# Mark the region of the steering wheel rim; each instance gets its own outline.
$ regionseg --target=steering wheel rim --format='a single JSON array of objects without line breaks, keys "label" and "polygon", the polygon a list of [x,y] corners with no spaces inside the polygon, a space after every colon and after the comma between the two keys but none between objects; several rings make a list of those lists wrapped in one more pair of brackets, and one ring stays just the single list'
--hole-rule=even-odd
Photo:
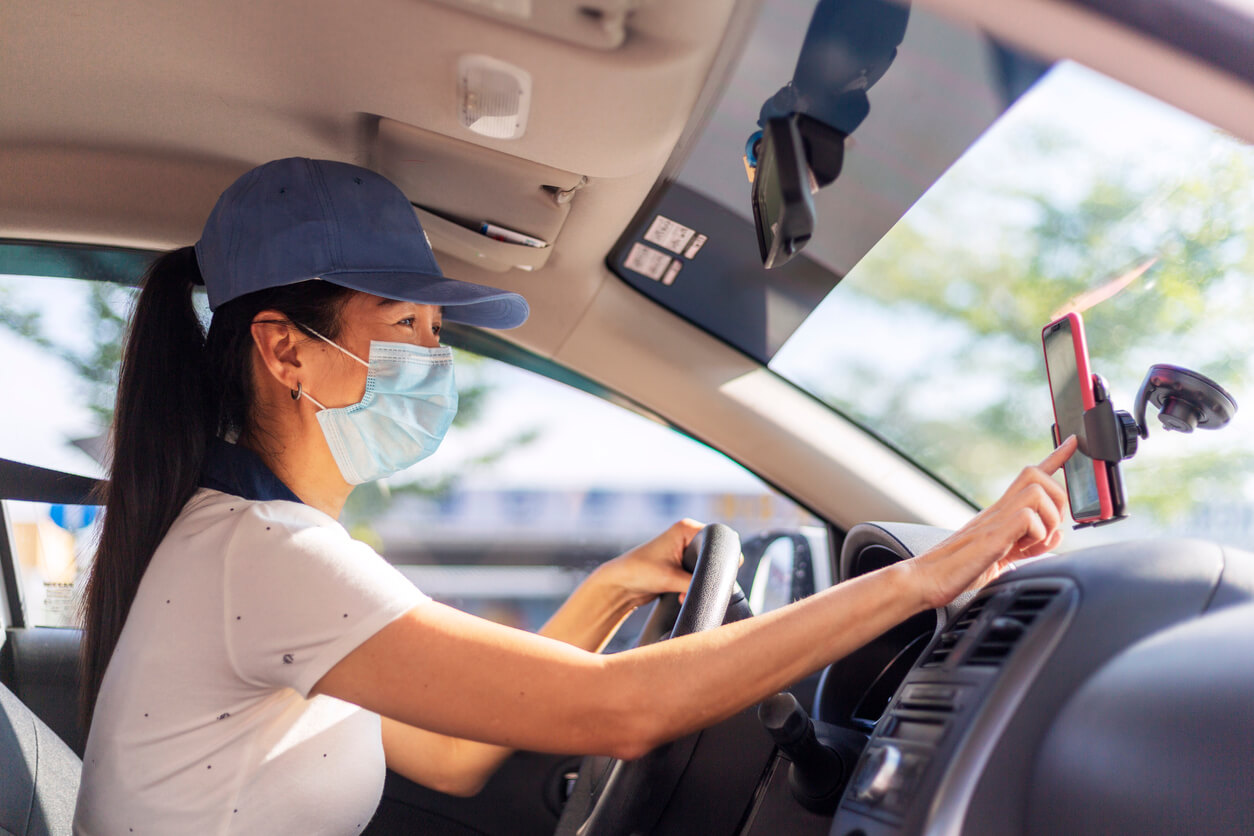
[{"label": "steering wheel rim", "polygon": [[[585,756],[576,781],[559,820],[554,836],[626,836],[651,830],[674,791],[696,745],[700,732],[658,747],[637,760],[628,761],[600,756]],[[635,648],[663,639],[711,629],[724,623],[733,594],[740,557],[740,541],[736,531],[722,524],[710,524],[696,536],[684,554],[684,567],[694,573],[682,607],[676,594],[660,595]],[[673,621],[667,634],[665,626]]]}]

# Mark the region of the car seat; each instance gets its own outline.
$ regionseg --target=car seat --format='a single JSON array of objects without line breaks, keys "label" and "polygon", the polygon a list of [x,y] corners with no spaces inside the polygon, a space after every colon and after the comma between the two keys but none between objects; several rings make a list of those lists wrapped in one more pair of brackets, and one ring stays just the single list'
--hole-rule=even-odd
[{"label": "car seat", "polygon": [[10,691],[0,683],[0,836],[70,836],[81,772],[81,761],[74,752]]}]

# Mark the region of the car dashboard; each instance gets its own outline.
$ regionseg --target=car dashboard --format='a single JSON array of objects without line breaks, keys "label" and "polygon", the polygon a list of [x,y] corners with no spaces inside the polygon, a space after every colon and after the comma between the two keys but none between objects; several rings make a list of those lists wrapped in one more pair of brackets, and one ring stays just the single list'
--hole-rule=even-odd
[{"label": "car dashboard", "polygon": [[[831,836],[886,836],[890,834],[1008,834],[1226,832],[1254,827],[1254,803],[1232,776],[1253,777],[1246,755],[1254,744],[1254,665],[1254,555],[1204,541],[1157,540],[1122,543],[1025,561],[991,585],[939,611],[917,615],[824,671],[812,709],[819,740],[830,741],[853,730],[866,733],[866,745],[846,770],[844,791],[831,817],[802,811],[788,795],[787,758],[780,754],[750,810],[743,833],[827,833]],[[914,525],[862,524],[850,530],[841,553],[840,578],[848,579],[922,552],[949,533]],[[1201,730],[1184,731],[1180,717],[1206,718]],[[1183,667],[1194,671],[1187,680],[1175,675]]]}]

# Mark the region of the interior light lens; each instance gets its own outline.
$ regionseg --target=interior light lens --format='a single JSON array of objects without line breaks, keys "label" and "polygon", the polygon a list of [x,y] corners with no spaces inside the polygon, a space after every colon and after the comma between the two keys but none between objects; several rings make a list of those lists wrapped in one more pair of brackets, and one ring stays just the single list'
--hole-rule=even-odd
[{"label": "interior light lens", "polygon": [[464,55],[458,61],[458,80],[461,124],[470,130],[481,135],[499,139],[513,139],[521,137],[526,130],[531,94],[531,75],[524,70],[499,60],[482,55]]}]

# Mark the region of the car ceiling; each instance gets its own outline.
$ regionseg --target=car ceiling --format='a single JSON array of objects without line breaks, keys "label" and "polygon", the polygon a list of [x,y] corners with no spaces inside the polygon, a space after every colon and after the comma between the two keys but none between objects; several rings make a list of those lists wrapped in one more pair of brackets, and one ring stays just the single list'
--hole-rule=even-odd
[{"label": "car ceiling", "polygon": [[[335,158],[373,167],[398,181],[415,203],[461,220],[507,215],[540,223],[552,245],[543,266],[529,273],[435,242],[447,274],[521,291],[532,303],[532,320],[507,338],[605,384],[724,451],[840,525],[882,517],[953,525],[970,510],[921,472],[732,349],[627,288],[605,268],[604,258],[660,178],[673,177],[695,140],[763,3],[730,1],[542,0],[532,22],[565,33],[556,38],[468,1],[360,0],[354,3],[118,0],[109,4],[6,2],[0,10],[0,237],[166,249],[194,242],[216,196],[239,174],[261,161],[290,155]],[[1177,104],[1190,93],[1200,116],[1224,109],[1217,123],[1250,138],[1253,107],[1233,116],[1230,105],[1250,101],[1250,87],[1102,19],[1102,45],[1067,30],[1091,12],[1070,3],[1024,0],[1030,14],[1020,21],[993,2],[934,0],[929,4],[1050,57],[1070,56],[1136,84],[1126,61],[1152,56],[1155,75],[1139,85]],[[462,128],[457,117],[456,64],[465,54],[484,54],[524,68],[533,76],[532,109],[526,132],[519,140],[491,140]],[[539,186],[576,187],[569,205],[559,205]],[[1200,97],[1180,85],[1203,81],[1226,95]],[[621,45],[615,45],[615,19],[632,8]],[[1176,82],[1156,75],[1170,65]]]},{"label": "car ceiling", "polygon": [[[557,333],[565,321],[558,308],[579,310],[596,286],[585,252],[601,258],[651,185],[685,127],[734,7],[728,0],[650,4],[632,17],[630,37],[617,49],[596,49],[551,38],[445,5],[407,0],[364,0],[360,2],[167,2],[129,0],[106,4],[6,3],[1,14],[5,45],[0,65],[6,83],[0,91],[4,232],[9,237],[81,240],[161,249],[193,242],[217,194],[239,174],[263,160],[292,155],[333,158],[412,173],[407,189],[413,202],[439,209],[452,196],[423,189],[423,136],[456,138],[468,174],[493,150],[590,180],[601,199],[595,213],[580,199],[581,229],[554,242],[559,258],[570,249],[582,268],[562,277],[560,298],[538,300],[539,332]],[[456,62],[464,54],[485,54],[524,68],[533,76],[532,114],[523,138],[493,141],[464,129],[457,120]],[[411,148],[392,148],[396,158],[380,162],[376,127],[381,116],[418,136]],[[455,196],[478,204],[487,218],[508,177],[476,194]]]}]

